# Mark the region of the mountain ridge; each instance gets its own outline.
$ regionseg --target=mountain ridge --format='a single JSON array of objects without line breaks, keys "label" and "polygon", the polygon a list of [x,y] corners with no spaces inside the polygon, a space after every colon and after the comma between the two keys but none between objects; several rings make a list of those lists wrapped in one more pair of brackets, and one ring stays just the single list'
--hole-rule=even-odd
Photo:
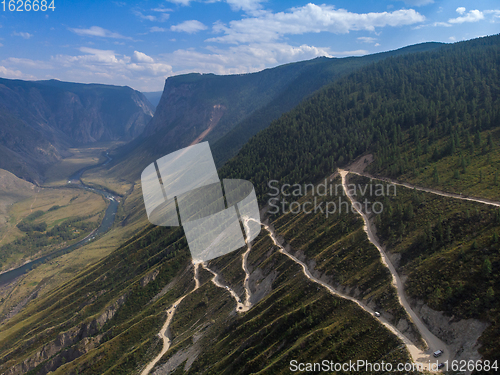
[{"label": "mountain ridge", "polygon": [[[310,60],[287,64],[254,73],[223,76],[193,73],[167,78],[164,90],[154,116],[141,135],[129,144],[117,150],[114,161],[109,165],[111,175],[133,181],[137,180],[141,172],[138,162],[147,164],[168,153],[189,145],[196,140],[210,142],[218,168],[235,154],[248,139],[259,131],[265,128],[276,118],[325,85],[363,66],[392,56],[441,48],[445,44],[437,43],[423,43],[391,51],[361,57],[335,58],[320,57]],[[210,120],[215,113],[217,108],[223,108],[223,113],[215,124]]]},{"label": "mountain ridge", "polygon": [[[360,358],[370,362],[410,363],[411,359],[400,340],[386,329],[377,318],[344,299],[332,296],[304,277],[305,269],[279,251],[275,241],[262,230],[248,254],[249,286],[263,297],[246,313],[236,314],[234,300],[227,291],[210,283],[211,274],[200,270],[200,287],[191,293],[197,283],[183,229],[147,226],[113,252],[43,298],[34,301],[2,326],[0,333],[1,369],[38,374],[138,373],[163,347],[158,334],[176,300],[185,295],[168,330],[172,346],[152,370],[212,374],[284,374],[290,371],[290,361],[319,362],[326,359],[341,363]],[[500,99],[499,79],[496,73],[500,52],[500,35],[461,43],[426,53],[400,56],[362,68],[323,88],[255,136],[219,172],[221,178],[244,178],[253,182],[260,202],[264,204],[269,181],[274,178],[282,184],[315,183],[331,177],[338,166],[344,166],[371,151],[375,153],[374,172],[384,171],[376,160],[389,160],[389,174],[399,176],[417,172],[437,184],[448,178],[441,171],[448,165],[456,165],[461,152],[465,163],[456,182],[465,187],[475,184],[468,165],[498,169],[498,124],[494,115]],[[479,359],[498,359],[498,297],[500,290],[498,239],[500,215],[496,208],[404,188],[397,196],[373,197],[387,207],[380,218],[372,218],[384,244],[389,247],[398,272],[407,272],[406,288],[421,315],[426,310],[431,331],[441,338],[462,335],[465,325],[487,327],[476,343],[465,342]],[[278,242],[292,251],[318,277],[380,312],[401,329],[406,328],[392,290],[390,273],[366,235],[361,217],[349,210],[329,215],[290,212],[265,217],[275,228]],[[242,293],[246,273],[241,264],[243,249],[211,261],[208,266],[219,274],[221,282]],[[484,100],[476,86],[489,88],[491,100]],[[493,193],[500,191],[489,174],[487,181]],[[370,179],[353,176],[351,182],[370,183]],[[470,133],[478,135],[473,147],[467,144]],[[299,204],[312,198],[307,194],[296,197]],[[136,213],[144,209],[139,201],[132,210]],[[448,353],[455,360],[465,352]]]},{"label": "mountain ridge", "polygon": [[125,86],[124,87],[96,84],[81,84],[54,80],[44,81],[34,81],[12,80],[0,78],[0,153],[11,156],[0,158],[0,167],[14,173],[19,177],[39,183],[43,180],[43,175],[47,166],[68,155],[67,149],[72,146],[100,141],[123,140],[131,140],[140,134],[153,114],[153,107],[141,93]]}]

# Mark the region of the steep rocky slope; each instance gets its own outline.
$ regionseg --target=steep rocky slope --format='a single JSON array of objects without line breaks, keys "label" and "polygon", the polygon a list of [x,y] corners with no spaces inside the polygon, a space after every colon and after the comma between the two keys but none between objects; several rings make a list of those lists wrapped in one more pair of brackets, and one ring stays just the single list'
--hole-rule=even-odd
[{"label": "steep rocky slope", "polygon": [[[153,369],[154,373],[261,374],[290,373],[290,361],[306,362],[363,360],[405,363],[410,360],[403,344],[376,317],[349,301],[331,294],[305,276],[302,267],[285,255],[264,229],[252,245],[247,264],[253,307],[240,315],[229,290],[211,283],[213,275],[202,268],[196,277],[182,230],[148,226],[109,256],[75,276],[73,280],[30,304],[0,327],[0,372],[15,368],[30,374],[65,374],[140,373],[160,351],[163,343],[158,334],[177,300],[184,295],[169,329],[170,348]],[[478,145],[472,150],[460,150],[474,161],[480,159],[490,171],[497,169],[498,122],[494,121],[481,129],[470,115],[493,114],[499,97],[497,70],[500,40],[498,36],[460,43],[432,53],[399,57],[367,67],[326,88],[255,137],[219,172],[221,178],[244,178],[253,181],[263,207],[271,195],[269,181],[275,179],[284,184],[324,182],[336,169],[372,148],[378,158],[386,157],[381,150],[408,152],[429,141],[438,150],[457,138],[453,130],[478,131]],[[500,222],[498,210],[448,198],[437,198],[407,189],[380,198],[387,208],[379,222],[388,226],[379,228],[385,244],[399,257],[408,293],[418,299],[417,310],[431,330],[458,352],[451,353],[453,359],[474,352],[477,358],[498,358],[498,305],[499,283],[498,236]],[[288,252],[302,260],[314,276],[355,297],[407,333],[411,328],[394,297],[388,269],[383,266],[377,251],[367,240],[361,218],[348,209],[328,216],[323,212],[305,213],[305,203],[316,201],[305,194],[292,194],[293,187],[281,195],[302,204],[303,214],[277,212],[268,218]],[[208,267],[221,276],[219,281],[243,297],[247,272],[241,263],[244,248],[209,262]],[[479,82],[490,88],[492,107],[476,101],[475,84],[452,91],[473,103],[454,125],[452,107],[448,88],[455,78],[477,75],[469,82]],[[422,146],[420,174],[441,161]],[[474,182],[464,171],[457,180],[463,187]],[[459,131],[460,148],[467,144],[468,133]],[[499,192],[497,182],[490,181],[491,192]],[[490,151],[486,132],[493,133]],[[136,215],[144,208],[139,203],[133,211]],[[423,125],[422,138],[414,134]],[[471,347],[462,346],[464,335]],[[336,203],[337,197],[321,196]],[[475,331],[475,337],[463,328]]]},{"label": "steep rocky slope", "polygon": [[114,176],[135,181],[143,170],[139,167],[145,165],[162,156],[183,147],[202,141],[210,141],[216,162],[220,166],[231,157],[255,134],[268,126],[273,120],[325,85],[349,73],[369,64],[394,56],[438,49],[442,47],[442,43],[425,43],[396,50],[362,57],[334,58],[321,57],[312,60],[289,64],[251,74],[220,76],[212,74],[192,74],[170,77],[166,80],[164,91],[152,120],[145,129],[144,133],[130,144],[123,147],[110,165]]},{"label": "steep rocky slope", "polygon": [[153,107],[142,94],[128,87],[121,87],[92,84],[80,84],[56,81],[57,80],[31,82],[16,80],[0,79],[0,168],[11,171],[19,177],[38,182],[42,181],[45,167],[65,155],[67,147],[99,141],[122,140],[131,140],[140,134],[153,115]]}]

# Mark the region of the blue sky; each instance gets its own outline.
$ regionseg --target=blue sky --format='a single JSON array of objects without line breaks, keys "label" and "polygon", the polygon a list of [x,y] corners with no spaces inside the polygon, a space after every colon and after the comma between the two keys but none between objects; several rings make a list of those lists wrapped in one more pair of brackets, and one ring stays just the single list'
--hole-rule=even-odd
[{"label": "blue sky", "polygon": [[0,77],[24,79],[57,79],[76,82],[127,85],[142,91],[161,91],[166,77],[191,72],[224,74],[247,73],[291,62],[309,59],[319,56],[340,57],[376,53],[426,41],[452,42],[500,33],[500,4],[497,0],[453,1],[442,0],[332,1],[309,2],[305,1],[215,0],[86,1],[54,0],[55,10],[22,12],[3,10],[0,3]]}]

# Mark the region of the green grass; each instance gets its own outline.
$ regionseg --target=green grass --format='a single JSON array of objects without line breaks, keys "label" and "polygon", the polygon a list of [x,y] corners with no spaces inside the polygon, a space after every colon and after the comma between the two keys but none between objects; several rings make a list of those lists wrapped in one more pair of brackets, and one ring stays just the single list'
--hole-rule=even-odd
[{"label": "green grass", "polygon": [[90,145],[69,149],[72,155],[51,166],[46,172],[44,184],[48,186],[57,186],[66,184],[69,177],[82,168],[98,164],[99,162],[103,162],[107,159],[102,157],[102,153],[110,149],[123,144],[123,142],[97,142]]},{"label": "green grass", "polygon": [[[342,361],[357,358],[372,360],[408,361],[408,355],[397,338],[368,314],[351,302],[334,297],[315,284],[306,280],[298,265],[278,252],[264,232],[257,240],[252,249],[249,266],[253,269],[259,268],[264,276],[275,270],[271,292],[249,312],[240,315],[234,313],[235,302],[226,291],[213,285],[209,272],[201,271],[202,287],[183,301],[179,307],[171,327],[173,338],[172,348],[162,360],[164,362],[178,351],[193,345],[193,335],[198,334],[201,351],[189,373],[245,374],[250,372],[275,373],[287,373],[290,359],[304,360],[325,358]],[[157,334],[166,317],[165,311],[179,296],[193,289],[192,269],[186,243],[181,231],[149,227],[113,253],[86,269],[64,285],[47,293],[0,327],[0,372],[32,355],[47,343],[55,339],[59,333],[90,323],[121,296],[128,296],[116,314],[95,332],[92,339],[101,344],[73,361],[69,354],[83,345],[83,341],[62,349],[51,358],[54,362],[68,360],[55,374],[77,373],[82,374],[121,374],[136,372],[160,351],[160,345]],[[156,279],[143,288],[139,280],[155,269],[160,271]],[[217,263],[223,269],[235,267],[226,265],[238,259],[236,252]],[[153,297],[173,280],[177,280],[165,295],[153,302]],[[43,362],[34,373],[47,364]]]},{"label": "green grass", "polygon": [[[1,258],[1,269],[6,270],[21,264],[29,258],[39,257],[52,251],[75,242],[89,234],[96,226],[106,207],[106,202],[99,195],[78,189],[57,189],[43,188],[36,195],[36,200],[31,198],[15,203],[9,211],[10,218],[0,244],[0,248],[3,248]],[[70,221],[81,221],[80,230],[73,238],[59,241],[47,234],[40,238],[40,234],[20,231],[19,228],[37,227],[46,223],[48,233],[58,225],[63,225]],[[56,203],[61,206],[58,210],[49,211]]]},{"label": "green grass", "polygon": [[[344,361],[356,358],[389,358],[388,353],[395,352],[398,360],[406,361],[408,357],[395,337],[390,334],[368,314],[359,309],[355,304],[331,295],[324,289],[307,280],[301,271],[301,267],[277,251],[267,236],[263,235],[254,244],[249,258],[250,268],[259,268],[266,274],[273,270],[277,272],[272,291],[260,302],[248,312],[229,320],[219,313],[207,328],[202,328],[204,321],[197,321],[200,315],[192,313],[198,304],[203,302],[193,296],[189,305],[182,310],[188,315],[174,320],[173,329],[174,333],[182,327],[193,327],[189,335],[179,337],[178,344],[174,341],[172,349],[161,361],[165,362],[180,350],[193,346],[192,339],[194,332],[202,333],[202,350],[198,358],[187,373],[234,374],[263,373],[278,374],[289,373],[289,362],[293,359],[310,362],[325,359]],[[230,305],[234,310],[234,303],[229,298]]]},{"label": "green grass", "polygon": [[[368,167],[367,171],[385,176],[395,177],[399,180],[422,186],[430,187],[450,192],[496,200],[500,200],[500,129],[496,128],[491,130],[479,132],[481,139],[479,144],[474,144],[475,135],[469,135],[469,145],[467,139],[467,134],[458,135],[459,142],[452,155],[443,153],[434,159],[433,149],[444,150],[451,141],[451,136],[446,136],[434,141],[429,137],[422,138],[419,152],[415,143],[406,135],[397,155],[386,158],[376,158],[376,162]],[[424,152],[427,143],[428,153]],[[491,135],[491,144],[488,140]]]},{"label": "green grass", "polygon": [[[322,275],[328,277],[333,285],[357,289],[360,294],[358,298],[366,302],[370,300],[376,303],[377,309],[385,311],[392,315],[395,323],[400,319],[407,319],[405,311],[399,304],[389,271],[382,263],[379,252],[374,245],[370,243],[363,229],[363,219],[358,215],[352,213],[349,208],[349,212],[336,213],[327,217],[325,213],[307,214],[303,212],[299,214],[288,213],[277,218],[274,223],[278,233],[291,245],[293,250],[303,253],[308,261],[314,261],[314,268]],[[338,198],[343,202],[348,202],[346,197],[342,196],[342,191],[338,190],[339,196],[316,196],[318,203],[333,201],[338,205]],[[313,201],[314,197],[308,195],[301,198],[298,202]],[[337,178],[330,183],[334,186],[341,184],[341,179]]]}]

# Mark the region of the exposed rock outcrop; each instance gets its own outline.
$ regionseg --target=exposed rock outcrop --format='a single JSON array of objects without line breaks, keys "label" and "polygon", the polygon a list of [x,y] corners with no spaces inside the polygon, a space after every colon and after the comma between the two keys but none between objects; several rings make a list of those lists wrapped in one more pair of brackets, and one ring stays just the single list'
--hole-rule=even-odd
[{"label": "exposed rock outcrop", "polygon": [[96,335],[103,326],[115,315],[118,310],[125,302],[127,297],[123,295],[105,309],[101,314],[89,321],[81,323],[64,332],[59,333],[55,339],[45,345],[27,358],[21,363],[12,367],[5,375],[14,375],[23,374],[33,369],[41,364],[43,364],[37,373],[42,375],[54,370],[67,361],[71,361],[86,353],[100,344],[103,335]]},{"label": "exposed rock outcrop", "polygon": [[140,135],[153,115],[153,107],[141,93],[130,88],[103,85],[70,83],[53,80],[32,82],[17,80],[0,79],[0,167],[9,171],[22,178],[38,182],[42,182],[45,167],[68,154],[67,147],[99,141],[130,140]]}]

